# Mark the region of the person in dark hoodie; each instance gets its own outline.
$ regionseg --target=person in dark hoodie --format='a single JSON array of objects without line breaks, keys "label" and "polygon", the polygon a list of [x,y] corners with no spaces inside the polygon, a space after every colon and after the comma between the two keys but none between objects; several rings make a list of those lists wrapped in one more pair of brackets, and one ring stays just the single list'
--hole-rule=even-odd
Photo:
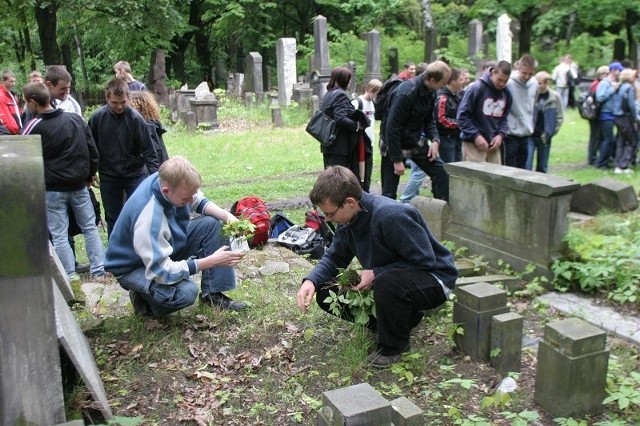
[{"label": "person in dark hoodie", "polygon": [[[377,332],[377,349],[366,359],[373,367],[386,368],[399,361],[402,353],[409,351],[410,332],[423,318],[423,311],[435,308],[445,303],[455,284],[458,275],[451,252],[434,237],[419,211],[411,205],[396,202],[388,198],[363,192],[355,175],[345,167],[335,166],[321,172],[309,195],[311,202],[323,211],[326,219],[339,225],[331,245],[320,261],[304,279],[297,295],[297,304],[303,313],[307,313],[314,296],[321,309],[333,314],[327,299],[330,291],[335,291],[335,280],[341,268],[347,268],[355,256],[362,267],[359,284],[351,288],[357,291],[373,291],[375,303],[376,317],[370,316],[367,328]],[[341,304],[339,317],[354,322],[354,316],[347,305]]]},{"label": "person in dark hoodie", "polygon": [[487,162],[501,164],[501,146],[508,130],[507,118],[512,104],[512,98],[510,93],[506,88],[511,72],[511,65],[505,61],[499,61],[496,65],[488,69],[479,80],[467,88],[459,107],[457,117],[463,143],[462,149],[464,161]]}]

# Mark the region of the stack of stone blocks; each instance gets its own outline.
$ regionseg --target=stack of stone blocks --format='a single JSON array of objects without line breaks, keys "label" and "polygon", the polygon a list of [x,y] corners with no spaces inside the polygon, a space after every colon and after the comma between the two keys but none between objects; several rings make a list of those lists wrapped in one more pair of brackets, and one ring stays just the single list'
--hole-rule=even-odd
[{"label": "stack of stone blocks", "polygon": [[318,411],[317,426],[354,426],[358,425],[377,426],[424,426],[425,422],[423,411],[408,399],[403,397],[390,401],[386,399],[368,383],[361,383],[349,387],[323,392],[323,407]]}]

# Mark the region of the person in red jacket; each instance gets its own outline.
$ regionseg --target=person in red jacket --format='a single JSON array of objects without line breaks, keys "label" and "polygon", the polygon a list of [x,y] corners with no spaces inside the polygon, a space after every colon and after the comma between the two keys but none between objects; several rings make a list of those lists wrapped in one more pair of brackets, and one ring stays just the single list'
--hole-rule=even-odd
[{"label": "person in red jacket", "polygon": [[5,70],[2,74],[2,81],[0,85],[0,125],[7,129],[8,133],[12,135],[18,134],[22,126],[21,117],[22,112],[19,103],[15,94],[11,91],[15,85],[16,81],[15,75],[11,71]]}]

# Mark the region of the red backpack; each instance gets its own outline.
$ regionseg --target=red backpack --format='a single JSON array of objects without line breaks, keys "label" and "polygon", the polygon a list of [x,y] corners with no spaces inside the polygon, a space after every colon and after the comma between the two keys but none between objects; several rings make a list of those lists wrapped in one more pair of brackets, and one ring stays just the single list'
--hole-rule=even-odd
[{"label": "red backpack", "polygon": [[254,196],[247,196],[235,202],[232,206],[230,210],[236,217],[248,219],[256,228],[253,236],[249,241],[250,247],[255,247],[266,243],[269,237],[270,225],[270,214],[266,204],[261,198]]}]

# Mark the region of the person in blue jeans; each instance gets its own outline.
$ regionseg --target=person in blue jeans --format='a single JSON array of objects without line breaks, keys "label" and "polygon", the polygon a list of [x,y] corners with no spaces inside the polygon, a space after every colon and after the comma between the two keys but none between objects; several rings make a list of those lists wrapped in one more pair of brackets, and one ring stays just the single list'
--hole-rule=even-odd
[{"label": "person in blue jeans", "polygon": [[408,181],[400,198],[399,201],[403,203],[408,203],[415,197],[419,195],[420,189],[427,176],[427,174],[412,160],[408,158],[405,162],[406,164],[411,170]]},{"label": "person in blue jeans", "polygon": [[556,92],[548,88],[552,79],[549,73],[542,71],[537,73],[535,77],[538,83],[538,91],[534,108],[534,132],[528,142],[528,147],[527,158],[525,168],[529,170],[533,170],[533,163],[535,154],[537,149],[536,172],[548,173],[548,163],[552,137],[558,132],[563,120],[563,110],[561,96]]},{"label": "person in blue jeans", "polygon": [[[245,253],[229,251],[228,241],[222,234],[222,222],[235,222],[237,218],[205,197],[200,189],[201,177],[193,165],[184,158],[177,156],[166,160],[157,172],[145,179],[127,201],[112,232],[105,258],[105,269],[114,275],[122,287],[128,290],[136,314],[142,317],[166,315],[192,305],[198,296],[198,288],[191,276],[202,271],[200,300],[202,304],[223,309],[240,310],[246,308],[246,304],[234,301],[223,293],[236,288],[235,267],[243,257]],[[199,213],[200,217],[191,220],[191,213]]]},{"label": "person in blue jeans", "polygon": [[601,142],[599,154],[596,164],[596,168],[608,168],[608,165],[614,153],[615,145],[615,137],[614,133],[615,119],[613,114],[615,102],[615,95],[619,86],[618,79],[620,72],[625,68],[618,62],[614,62],[609,65],[609,73],[607,77],[603,78],[596,88],[596,100],[601,106],[599,117],[601,136]]}]

